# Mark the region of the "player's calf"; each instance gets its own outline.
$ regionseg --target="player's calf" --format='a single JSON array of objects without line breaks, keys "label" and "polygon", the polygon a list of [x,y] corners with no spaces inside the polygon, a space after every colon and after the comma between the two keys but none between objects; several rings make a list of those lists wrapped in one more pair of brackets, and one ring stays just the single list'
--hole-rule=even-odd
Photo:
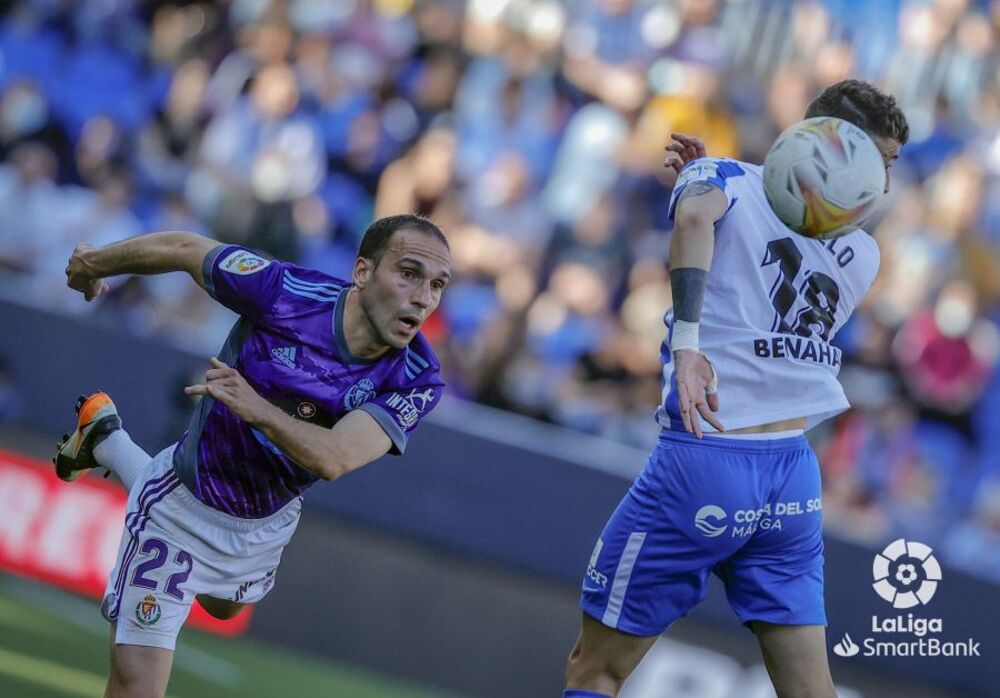
[{"label": "player's calf", "polygon": [[784,625],[753,621],[750,626],[758,640],[764,661],[778,698],[836,698],[836,693],[830,672],[826,647],[825,627],[818,625]]}]

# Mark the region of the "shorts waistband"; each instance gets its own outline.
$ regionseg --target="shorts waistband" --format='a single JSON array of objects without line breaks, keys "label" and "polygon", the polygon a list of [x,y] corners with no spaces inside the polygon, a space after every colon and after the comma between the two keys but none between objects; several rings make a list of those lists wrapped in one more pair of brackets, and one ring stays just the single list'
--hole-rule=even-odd
[{"label": "shorts waistband", "polygon": [[[184,508],[196,515],[200,520],[204,520],[220,528],[227,530],[239,532],[250,532],[263,528],[277,520],[287,518],[291,514],[298,515],[301,509],[301,497],[296,497],[267,517],[250,519],[233,516],[210,506],[198,500],[195,496],[182,481],[181,486],[174,489],[172,494],[177,502]],[[166,455],[168,469],[173,469],[172,452]],[[173,446],[164,451],[172,451]]]},{"label": "shorts waistband", "polygon": [[775,432],[766,432],[746,433],[710,432],[709,435],[715,438],[731,439],[729,440],[739,439],[751,441],[763,441],[776,440],[798,436],[804,434],[804,429],[792,429]]},{"label": "shorts waistband", "polygon": [[692,446],[717,449],[729,452],[756,453],[779,453],[790,452],[810,448],[809,443],[804,434],[783,438],[756,440],[758,439],[742,439],[718,437],[707,434],[700,440],[692,434],[673,430],[662,429],[659,436],[660,440],[664,441]]}]

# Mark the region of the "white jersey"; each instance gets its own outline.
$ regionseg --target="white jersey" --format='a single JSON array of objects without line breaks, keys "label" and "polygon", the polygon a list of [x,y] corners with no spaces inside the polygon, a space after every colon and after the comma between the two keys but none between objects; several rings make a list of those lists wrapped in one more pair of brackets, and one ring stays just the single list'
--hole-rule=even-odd
[{"label": "white jersey", "polygon": [[[765,197],[760,166],[727,159],[704,158],[689,163],[679,175],[670,203],[671,219],[679,196],[692,182],[705,182],[719,187],[727,197],[728,209],[715,226],[715,247],[700,320],[700,347],[713,363],[718,373],[720,408],[716,415],[727,430],[753,426],[805,416],[807,430],[850,406],[837,379],[842,359],[841,349],[829,344],[867,292],[878,271],[880,254],[875,240],[862,229],[828,241],[814,240],[794,233],[775,216]],[[683,431],[669,342],[673,319],[671,311],[665,319],[669,330],[661,351],[664,381],[663,401],[656,415],[662,427]],[[703,431],[716,431],[702,419]]]}]

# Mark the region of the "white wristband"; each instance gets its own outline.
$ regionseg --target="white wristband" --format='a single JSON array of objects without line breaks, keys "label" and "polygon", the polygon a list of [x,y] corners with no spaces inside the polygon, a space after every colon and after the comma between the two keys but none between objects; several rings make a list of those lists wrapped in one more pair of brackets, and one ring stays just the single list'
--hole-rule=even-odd
[{"label": "white wristband", "polygon": [[699,323],[695,323],[678,320],[674,320],[670,342],[671,351],[674,352],[684,349],[699,351]]}]

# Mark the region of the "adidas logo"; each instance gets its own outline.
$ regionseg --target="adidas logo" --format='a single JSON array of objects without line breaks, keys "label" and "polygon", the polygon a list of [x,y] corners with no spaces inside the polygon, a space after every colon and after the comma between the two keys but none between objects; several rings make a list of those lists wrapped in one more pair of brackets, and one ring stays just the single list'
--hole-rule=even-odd
[{"label": "adidas logo", "polygon": [[284,364],[290,368],[295,368],[296,347],[286,347],[282,348],[278,348],[273,348],[271,352],[273,358]]}]

